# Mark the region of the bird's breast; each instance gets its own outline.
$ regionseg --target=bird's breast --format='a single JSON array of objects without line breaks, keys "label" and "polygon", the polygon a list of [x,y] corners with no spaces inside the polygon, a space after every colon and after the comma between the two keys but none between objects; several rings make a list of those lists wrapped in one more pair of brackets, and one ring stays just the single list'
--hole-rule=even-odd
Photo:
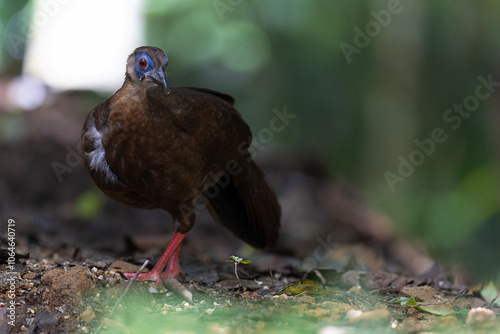
[{"label": "bird's breast", "polygon": [[137,110],[132,116],[123,117],[117,113],[110,115],[109,126],[102,138],[105,158],[111,168],[125,184],[153,202],[158,203],[164,201],[182,201],[195,197],[199,187],[203,182],[204,172],[203,174],[204,164],[198,145],[188,134],[158,115],[141,115],[141,111]]}]

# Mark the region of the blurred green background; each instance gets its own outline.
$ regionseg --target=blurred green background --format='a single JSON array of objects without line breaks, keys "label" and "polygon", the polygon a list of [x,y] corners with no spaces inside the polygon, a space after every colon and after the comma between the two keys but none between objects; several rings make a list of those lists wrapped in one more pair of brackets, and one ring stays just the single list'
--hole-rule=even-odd
[{"label": "blurred green background", "polygon": [[[488,241],[494,245],[500,242],[498,160],[500,138],[497,133],[500,86],[485,87],[480,78],[500,82],[499,62],[500,58],[500,3],[494,0],[438,1],[310,1],[292,0],[240,1],[148,0],[144,7],[146,44],[162,47],[169,57],[167,77],[171,85],[207,87],[228,93],[236,98],[237,106],[258,138],[261,129],[268,128],[275,108],[297,116],[281,131],[275,133],[269,147],[291,156],[305,154],[324,163],[329,176],[353,184],[367,196],[371,206],[390,215],[399,233],[421,241],[443,258],[476,251],[494,261],[500,248],[485,248]],[[23,61],[12,58],[2,43],[0,72],[4,79],[20,74]],[[23,2],[0,1],[0,37],[4,32],[10,17],[24,6]],[[440,141],[430,144],[429,140],[436,129],[441,132]],[[453,107],[464,104],[472,111],[454,112]],[[426,142],[427,155],[414,141]],[[109,44],[118,43],[127,36],[118,37]]]}]

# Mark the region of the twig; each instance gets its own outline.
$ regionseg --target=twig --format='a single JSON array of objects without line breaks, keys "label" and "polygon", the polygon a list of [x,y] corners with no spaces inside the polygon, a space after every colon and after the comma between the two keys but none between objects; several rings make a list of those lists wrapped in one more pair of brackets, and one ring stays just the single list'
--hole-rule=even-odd
[{"label": "twig", "polygon": [[274,278],[272,273],[272,269],[269,267],[268,267],[271,280],[271,288],[274,288]]},{"label": "twig", "polygon": [[[143,264],[138,270],[135,274],[130,280],[126,287],[110,311],[107,317],[111,317],[114,312],[116,308],[119,304],[121,300],[128,291],[131,285],[136,279],[141,272],[146,266],[149,262],[149,260],[146,260]],[[104,325],[104,320],[103,320],[93,333],[94,334],[98,334]]]},{"label": "twig", "polygon": [[206,290],[201,289],[195,282],[191,280],[189,283],[198,291],[206,292],[204,291]]},{"label": "twig", "polygon": [[181,284],[177,279],[171,278],[163,278],[162,281],[163,286],[166,287],[176,294],[182,297],[190,302],[193,302],[192,295],[192,293]]},{"label": "twig", "polygon": [[313,271],[320,280],[323,285],[327,284],[325,279],[318,269],[314,269]]},{"label": "twig", "polygon": [[486,303],[484,307],[488,309],[492,309],[496,300],[497,300],[500,294],[500,292],[498,292],[496,296],[497,297],[495,297],[487,303]]},{"label": "twig", "polygon": [[453,303],[458,299],[462,297],[467,293],[468,289],[464,289],[456,296],[452,299],[446,300],[444,300],[440,302],[428,303],[424,303],[422,302],[417,305],[419,306],[433,306],[445,304],[449,303],[455,306]]},{"label": "twig", "polygon": [[406,308],[411,308],[417,306],[434,306],[441,305],[449,303],[453,306],[455,306],[454,303],[457,300],[462,297],[467,293],[468,289],[467,288],[463,290],[460,293],[452,299],[444,300],[440,302],[427,302],[429,303],[421,302],[417,302],[417,305],[402,305],[390,304],[391,308],[392,306]]},{"label": "twig", "polygon": [[454,296],[456,297],[452,300],[455,301],[460,298],[464,296],[469,290],[470,289],[466,288],[464,289],[456,296]]}]

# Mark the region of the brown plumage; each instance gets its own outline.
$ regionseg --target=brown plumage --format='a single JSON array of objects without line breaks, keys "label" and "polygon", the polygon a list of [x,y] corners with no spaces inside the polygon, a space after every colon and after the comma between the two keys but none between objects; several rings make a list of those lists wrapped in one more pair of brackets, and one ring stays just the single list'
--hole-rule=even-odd
[{"label": "brown plumage", "polygon": [[[164,75],[167,59],[163,51],[153,47],[139,47],[129,56],[124,84],[114,95],[91,111],[87,118],[82,133],[82,148],[87,169],[98,187],[113,199],[131,207],[146,209],[160,208],[170,213],[174,219],[175,237],[151,273],[141,275],[138,280],[154,280],[161,283],[161,277],[176,277],[179,271],[178,257],[182,240],[194,223],[196,213],[203,208],[194,206],[193,202],[197,196],[202,196],[213,217],[241,239],[258,248],[271,248],[276,245],[280,223],[280,208],[276,196],[259,167],[254,163],[247,149],[251,141],[250,129],[234,106],[233,97],[209,89],[180,87],[168,87]],[[168,262],[168,269],[163,271]]]}]

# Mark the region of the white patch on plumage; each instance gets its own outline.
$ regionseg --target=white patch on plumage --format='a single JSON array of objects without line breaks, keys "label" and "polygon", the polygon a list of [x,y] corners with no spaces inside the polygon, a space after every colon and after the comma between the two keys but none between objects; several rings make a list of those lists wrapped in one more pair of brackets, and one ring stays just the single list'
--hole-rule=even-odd
[{"label": "white patch on plumage", "polygon": [[117,175],[112,171],[106,159],[105,155],[105,151],[102,142],[102,138],[103,134],[96,129],[95,125],[92,125],[86,133],[90,136],[90,140],[94,143],[95,150],[91,152],[86,154],[88,158],[90,168],[98,173],[104,174],[106,181],[111,183],[118,184],[122,183],[119,179]]}]

